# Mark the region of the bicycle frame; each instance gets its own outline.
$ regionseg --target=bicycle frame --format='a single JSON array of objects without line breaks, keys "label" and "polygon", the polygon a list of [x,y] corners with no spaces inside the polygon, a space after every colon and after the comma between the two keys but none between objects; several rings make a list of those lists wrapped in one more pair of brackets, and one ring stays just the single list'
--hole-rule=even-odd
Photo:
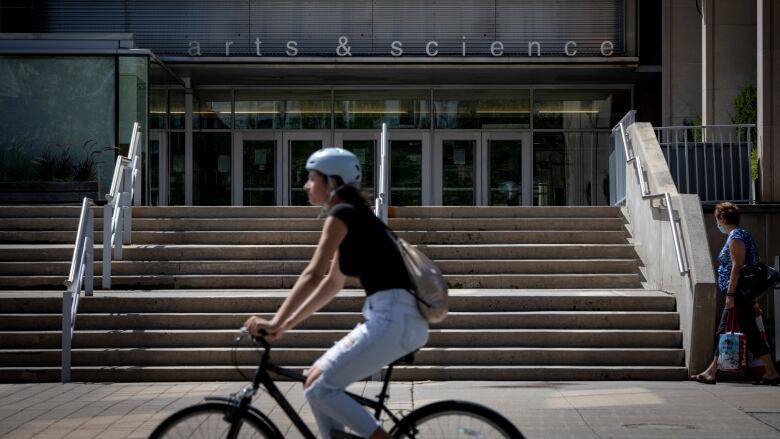
[{"label": "bicycle frame", "polygon": [[[241,396],[230,401],[238,404],[238,411],[250,410],[261,414],[261,418],[275,427],[265,415],[251,407],[251,399],[257,392],[261,384],[273,399],[282,409],[302,435],[307,439],[316,439],[316,437],[289,403],[284,395],[277,387],[269,372],[303,383],[307,380],[302,373],[281,367],[269,362],[269,357],[271,348],[268,342],[262,337],[253,337],[253,341],[259,341],[264,349],[261,361],[255,373],[251,386],[251,390],[247,387],[242,392]],[[389,397],[388,388],[394,365],[406,358],[405,357],[390,364],[384,378],[382,388],[375,401],[347,391],[346,394],[362,405],[374,410],[375,419],[380,420],[382,413],[386,413],[397,426],[401,420],[387,408],[384,403]],[[225,401],[225,398],[215,397],[209,399]]]}]

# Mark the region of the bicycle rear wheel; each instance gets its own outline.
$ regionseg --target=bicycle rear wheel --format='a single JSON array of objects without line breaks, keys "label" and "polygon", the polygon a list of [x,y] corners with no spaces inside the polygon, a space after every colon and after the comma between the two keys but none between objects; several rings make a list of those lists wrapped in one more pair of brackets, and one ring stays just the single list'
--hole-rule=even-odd
[{"label": "bicycle rear wheel", "polygon": [[415,410],[401,420],[393,429],[391,433],[394,438],[434,439],[481,438],[487,439],[496,438],[523,439],[524,437],[512,423],[500,414],[489,408],[475,403],[451,400],[434,403]]},{"label": "bicycle rear wheel", "polygon": [[195,438],[267,439],[274,439],[278,437],[265,423],[265,422],[249,412],[243,413],[240,417],[237,430],[231,433],[231,425],[227,417],[233,408],[229,404],[218,402],[207,402],[185,408],[173,414],[164,420],[150,435],[150,439]]}]

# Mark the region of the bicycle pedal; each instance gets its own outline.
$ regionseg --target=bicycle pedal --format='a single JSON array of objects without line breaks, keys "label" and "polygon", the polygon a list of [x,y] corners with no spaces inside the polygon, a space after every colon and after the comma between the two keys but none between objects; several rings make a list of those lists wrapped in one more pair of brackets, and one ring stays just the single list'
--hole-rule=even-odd
[{"label": "bicycle pedal", "polygon": [[331,430],[331,438],[334,439],[364,439],[363,437],[351,434],[346,432],[333,430],[332,432]]}]

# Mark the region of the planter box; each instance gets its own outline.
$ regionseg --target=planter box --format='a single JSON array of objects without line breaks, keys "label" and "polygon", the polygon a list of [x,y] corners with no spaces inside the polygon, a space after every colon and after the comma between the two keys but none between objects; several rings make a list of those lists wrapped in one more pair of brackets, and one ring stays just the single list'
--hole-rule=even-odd
[{"label": "planter box", "polygon": [[10,205],[41,204],[80,204],[84,197],[89,197],[96,201],[97,196],[98,186],[97,181],[87,181],[85,182],[22,182],[0,183],[0,204]]}]

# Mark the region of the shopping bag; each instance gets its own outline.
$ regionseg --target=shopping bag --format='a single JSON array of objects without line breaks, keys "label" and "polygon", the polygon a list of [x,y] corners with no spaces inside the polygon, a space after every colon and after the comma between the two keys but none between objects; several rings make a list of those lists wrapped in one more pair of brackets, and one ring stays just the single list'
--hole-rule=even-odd
[{"label": "shopping bag", "polygon": [[726,371],[739,371],[745,369],[747,365],[746,346],[746,339],[744,334],[739,331],[739,327],[736,321],[736,311],[733,307],[728,313],[725,332],[720,336],[718,348],[719,352],[717,362],[719,370]]}]

